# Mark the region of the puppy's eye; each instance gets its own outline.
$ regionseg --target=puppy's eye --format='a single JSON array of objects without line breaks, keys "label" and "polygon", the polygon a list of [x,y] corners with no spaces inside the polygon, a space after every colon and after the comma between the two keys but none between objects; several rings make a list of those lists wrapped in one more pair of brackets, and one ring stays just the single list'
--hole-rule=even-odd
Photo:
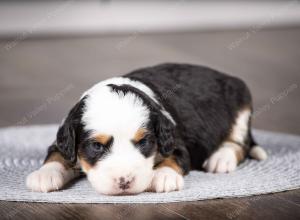
[{"label": "puppy's eye", "polygon": [[137,145],[144,146],[147,142],[147,138],[143,138],[141,139],[137,142],[136,143]]},{"label": "puppy's eye", "polygon": [[102,152],[104,148],[104,146],[100,143],[97,142],[92,144],[94,150],[98,152]]}]

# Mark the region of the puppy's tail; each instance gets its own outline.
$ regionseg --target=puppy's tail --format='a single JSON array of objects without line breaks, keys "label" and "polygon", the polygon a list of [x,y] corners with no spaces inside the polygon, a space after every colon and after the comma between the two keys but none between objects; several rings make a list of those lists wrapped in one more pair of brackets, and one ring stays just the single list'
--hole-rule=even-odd
[{"label": "puppy's tail", "polygon": [[252,158],[260,161],[263,160],[267,159],[268,156],[267,153],[261,146],[257,145],[257,144],[254,140],[251,134],[250,137],[250,149],[249,154],[251,158],[252,156]]}]

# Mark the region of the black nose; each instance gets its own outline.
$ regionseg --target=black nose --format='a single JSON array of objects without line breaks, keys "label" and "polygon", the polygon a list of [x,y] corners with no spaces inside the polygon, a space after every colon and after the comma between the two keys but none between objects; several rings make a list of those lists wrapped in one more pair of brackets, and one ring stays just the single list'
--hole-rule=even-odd
[{"label": "black nose", "polygon": [[132,179],[130,180],[123,178],[125,177],[120,177],[119,180],[119,188],[123,190],[125,190],[131,187],[130,186],[130,185],[132,181]]}]

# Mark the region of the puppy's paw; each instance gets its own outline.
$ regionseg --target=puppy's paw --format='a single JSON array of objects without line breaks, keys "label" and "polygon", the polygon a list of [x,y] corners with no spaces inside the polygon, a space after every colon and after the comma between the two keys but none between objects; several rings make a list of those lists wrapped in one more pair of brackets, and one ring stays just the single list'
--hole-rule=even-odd
[{"label": "puppy's paw", "polygon": [[221,148],[214,153],[204,162],[203,167],[207,172],[222,173],[231,172],[235,170],[237,166],[238,162],[235,152],[232,148],[226,147],[222,147],[224,148]]},{"label": "puppy's paw", "polygon": [[26,182],[26,186],[33,191],[40,192],[48,192],[58,190],[62,188],[67,181],[68,181],[66,176],[65,175],[66,170],[65,169],[61,164],[54,162],[52,163],[46,164],[40,168],[40,169],[33,172],[27,176]]},{"label": "puppy's paw", "polygon": [[161,192],[168,192],[173,191],[180,190],[183,188],[184,184],[184,180],[182,175],[181,175],[171,168],[167,167],[163,167],[156,169],[154,172],[154,176],[152,180],[151,189],[156,192],[160,193]]}]

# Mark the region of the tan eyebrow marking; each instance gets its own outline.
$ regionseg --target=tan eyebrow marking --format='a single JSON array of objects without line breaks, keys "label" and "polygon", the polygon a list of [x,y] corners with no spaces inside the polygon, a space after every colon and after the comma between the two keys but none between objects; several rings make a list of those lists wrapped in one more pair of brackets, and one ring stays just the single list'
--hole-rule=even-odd
[{"label": "tan eyebrow marking", "polygon": [[105,145],[111,140],[111,136],[109,135],[101,134],[99,134],[94,137],[96,141],[97,141],[102,144]]},{"label": "tan eyebrow marking", "polygon": [[138,129],[134,136],[133,141],[133,142],[137,143],[138,142],[143,138],[145,137],[145,136],[148,132],[145,128],[142,128]]}]

